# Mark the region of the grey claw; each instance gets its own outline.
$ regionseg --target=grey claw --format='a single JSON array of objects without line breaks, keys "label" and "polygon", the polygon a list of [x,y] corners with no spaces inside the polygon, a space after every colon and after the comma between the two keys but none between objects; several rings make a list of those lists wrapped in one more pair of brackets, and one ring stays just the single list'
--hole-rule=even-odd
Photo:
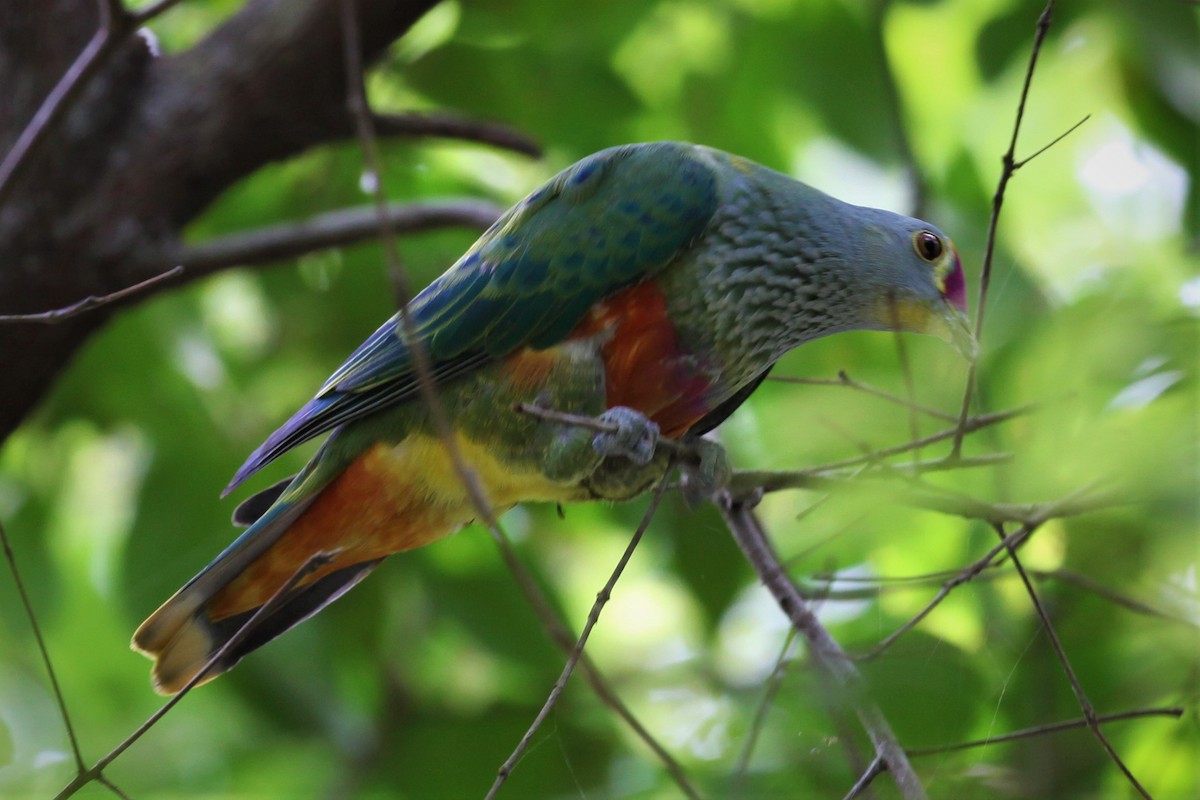
[{"label": "grey claw", "polygon": [[646,464],[653,458],[659,436],[659,426],[637,410],[618,406],[608,410],[600,416],[600,421],[618,426],[616,431],[597,434],[593,439],[593,447],[602,457],[623,456],[638,464]]}]

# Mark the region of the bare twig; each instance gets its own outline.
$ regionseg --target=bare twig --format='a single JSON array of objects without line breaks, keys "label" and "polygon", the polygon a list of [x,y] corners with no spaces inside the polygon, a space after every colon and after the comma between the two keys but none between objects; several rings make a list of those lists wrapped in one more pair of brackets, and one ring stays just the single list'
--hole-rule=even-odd
[{"label": "bare twig", "polygon": [[429,412],[435,430],[481,521],[490,527],[495,526],[495,513],[477,476],[462,458],[452,427],[438,396],[426,345],[417,334],[407,307],[413,295],[395,243],[395,235],[383,188],[381,164],[372,113],[365,92],[361,42],[355,0],[341,0],[340,6],[347,82],[347,103],[355,125],[369,178],[368,182],[375,209],[379,239],[384,249],[387,264],[397,283],[400,296],[400,315],[402,340],[411,353],[420,395]]},{"label": "bare twig", "polygon": [[[1035,35],[1022,89],[1016,112],[1016,116],[1008,149],[1002,157],[1003,168],[993,200],[981,273],[974,332],[976,342],[981,341],[996,241],[996,232],[1007,186],[1018,166],[1015,160],[1015,150],[1030,88],[1039,54],[1052,20],[1055,0],[1048,1],[1037,22]],[[978,361],[973,361],[969,369],[961,405],[958,430],[954,436],[952,454],[959,456],[966,433],[966,422],[968,418],[976,384]]]},{"label": "bare twig", "polygon": [[0,521],[0,542],[26,615],[34,635],[37,646],[47,673],[58,710],[63,721],[76,765],[77,771],[82,772],[85,766],[80,747],[55,670],[35,613],[22,579],[7,533]]},{"label": "bare twig", "polygon": [[184,272],[184,266],[178,265],[166,271],[126,288],[101,296],[89,296],[66,307],[38,313],[7,315],[0,315],[0,324],[40,323],[45,324],[54,324],[86,312],[140,293],[152,287],[167,282]]},{"label": "bare twig", "polygon": [[881,756],[876,756],[869,766],[846,794],[844,800],[853,800],[861,796],[864,791],[866,791],[875,778],[887,770],[887,765]]},{"label": "bare twig", "polygon": [[[381,183],[380,165],[372,115],[363,87],[363,67],[357,44],[359,37],[354,0],[341,0],[343,36],[345,43],[349,106],[355,122],[371,181],[379,231],[391,273],[396,276],[401,297],[401,334],[413,353],[414,366],[422,399],[429,410],[437,433],[474,508],[496,544],[506,565],[554,640],[569,649],[569,637],[530,575],[519,562],[489,503],[476,475],[463,461],[448,419],[438,397],[424,344],[415,334],[406,305],[412,294],[396,249]],[[583,662],[585,673],[598,696],[612,708],[659,757],[672,777],[689,798],[697,797],[680,767],[619,700],[603,680],[600,674],[585,656]]]},{"label": "bare twig", "polygon": [[884,90],[885,108],[895,143],[905,168],[910,192],[911,216],[924,217],[928,196],[928,185],[909,138],[902,98],[888,54],[884,33],[885,19],[890,0],[875,0],[869,5],[870,17],[869,32],[872,38],[871,49],[876,53],[883,67],[881,77]]},{"label": "bare twig", "polygon": [[960,571],[942,585],[935,597],[929,601],[924,608],[895,631],[866,652],[855,657],[861,660],[870,660],[880,655],[902,636],[919,624],[930,613],[958,586],[975,578],[1011,545],[1015,551],[1036,529],[1036,526],[1025,525],[1005,538],[980,559]]},{"label": "bare twig", "polygon": [[373,118],[376,134],[388,136],[430,136],[479,142],[489,144],[536,158],[542,155],[542,146],[529,135],[505,125],[488,121],[462,117],[442,112],[405,112],[401,113],[374,113]]},{"label": "bare twig", "polygon": [[484,800],[492,800],[498,793],[556,703],[581,657],[588,638],[613,590],[655,514],[665,493],[668,477],[664,475],[655,492],[639,525],[605,585],[597,595],[586,622],[560,676],[552,688],[544,704],[512,753],[500,768],[493,784],[486,795]]},{"label": "bare twig", "polygon": [[1052,624],[1048,613],[1018,557],[1015,548],[1006,535],[1002,524],[997,523],[992,526],[1005,544],[1011,560],[1022,581],[1043,625],[1044,629],[1063,668],[1090,730],[1133,788],[1143,797],[1149,800],[1151,796],[1132,773],[1117,753],[1102,730],[1094,707],[1087,696],[1073,668]]},{"label": "bare twig", "polygon": [[780,376],[768,375],[768,381],[809,385],[832,386],[841,386],[850,388],[885,399],[892,403],[916,410],[929,416],[949,422],[958,422],[958,415],[944,412],[930,406],[914,403],[911,399],[907,399],[852,378],[845,370],[840,370],[836,379],[829,379]]},{"label": "bare twig", "polygon": [[[271,226],[225,236],[182,248],[175,259],[187,267],[190,277],[200,277],[229,267],[270,263],[294,257],[318,250],[352,244],[379,234],[379,210],[371,206],[339,210],[318,215],[304,221]],[[393,233],[411,233],[444,227],[461,226],[484,229],[493,223],[504,210],[498,206],[484,201],[464,199],[410,204],[389,203],[385,213]]]},{"label": "bare twig", "polygon": [[[691,800],[699,800],[699,795],[678,763],[638,720],[615,693],[587,654],[583,651],[579,665],[597,697],[617,714],[660,760],[685,797]],[[568,656],[574,651],[576,641],[559,618],[535,580],[518,558],[510,542],[497,525],[491,531],[505,565],[555,644]]]},{"label": "bare twig", "polygon": [[926,794],[883,714],[867,695],[862,677],[844,651],[817,619],[783,569],[756,517],[746,505],[727,499],[718,504],[735,539],[758,576],[772,593],[780,607],[807,642],[810,655],[833,690],[851,706],[874,745],[876,754],[887,766],[894,778],[902,796],[906,798],[925,798]]},{"label": "bare twig", "polygon": [[235,648],[270,614],[289,596],[293,588],[314,571],[329,563],[336,556],[337,551],[317,553],[311,556],[292,575],[208,660],[200,670],[181,688],[179,692],[167,701],[133,732],[107,754],[89,768],[80,770],[76,777],[55,796],[55,800],[66,800],[91,781],[101,779],[103,770],[153,727],[196,686],[203,681],[210,671]]},{"label": "bare twig", "polygon": [[[1041,725],[987,738],[956,743],[948,745],[907,749],[908,756],[919,757],[944,754],[948,752],[987,746],[1059,732],[1089,727],[1089,720],[1083,719]],[[1155,716],[1166,716],[1178,719],[1183,715],[1185,709],[1178,707],[1166,707],[1164,708],[1142,709],[1097,716],[1096,722],[1103,724]]]}]

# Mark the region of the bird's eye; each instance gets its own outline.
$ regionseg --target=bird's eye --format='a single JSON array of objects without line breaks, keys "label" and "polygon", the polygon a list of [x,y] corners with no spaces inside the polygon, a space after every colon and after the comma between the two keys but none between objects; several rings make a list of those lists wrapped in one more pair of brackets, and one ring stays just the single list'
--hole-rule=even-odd
[{"label": "bird's eye", "polygon": [[943,253],[944,248],[941,238],[931,231],[925,230],[915,233],[913,241],[915,250],[920,257],[929,262],[935,262]]}]

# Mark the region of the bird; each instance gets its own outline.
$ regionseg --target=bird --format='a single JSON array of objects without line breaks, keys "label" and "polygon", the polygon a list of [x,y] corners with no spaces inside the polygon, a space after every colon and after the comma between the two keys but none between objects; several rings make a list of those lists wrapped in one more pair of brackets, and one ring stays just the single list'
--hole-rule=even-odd
[{"label": "bird", "polygon": [[[153,660],[152,683],[160,694],[178,693],[291,577],[320,553],[323,559],[201,676],[207,681],[347,592],[389,555],[426,545],[462,528],[480,516],[440,436],[431,407],[422,396],[417,362],[422,352],[459,454],[497,512],[523,502],[625,501],[659,482],[673,463],[661,439],[691,441],[700,453],[696,479],[717,486],[728,476],[728,463],[718,444],[702,438],[747,399],[783,354],[818,337],[858,329],[935,333],[970,358],[974,354],[961,261],[950,239],[931,223],[883,210],[852,205],[740,156],[689,142],[650,142],[603,149],[566,168],[503,214],[454,264],[365,340],[302,407],[247,458],[221,496],[296,445],[329,434],[301,472],[250,497],[233,514],[245,532],[140,625],[131,646]],[[598,419],[601,431],[517,411],[519,403]]]}]

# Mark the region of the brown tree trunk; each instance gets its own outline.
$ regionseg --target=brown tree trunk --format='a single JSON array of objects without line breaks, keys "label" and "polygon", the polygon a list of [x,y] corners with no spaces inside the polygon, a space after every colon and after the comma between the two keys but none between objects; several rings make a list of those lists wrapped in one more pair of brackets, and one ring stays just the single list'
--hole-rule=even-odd
[{"label": "brown tree trunk", "polygon": [[[41,312],[138,283],[173,267],[180,252],[180,230],[234,182],[270,162],[290,157],[309,147],[347,137],[353,131],[345,101],[346,80],[338,0],[253,0],[193,48],[181,53],[155,57],[142,37],[132,34],[111,52],[23,166],[0,210],[0,315]],[[45,98],[102,23],[94,0],[6,0],[0,19],[0,155],[10,150]],[[53,324],[0,324],[0,441],[7,436],[36,405],[79,347],[113,312],[112,306]],[[436,0],[357,0],[364,60],[373,61],[434,4]]]}]

